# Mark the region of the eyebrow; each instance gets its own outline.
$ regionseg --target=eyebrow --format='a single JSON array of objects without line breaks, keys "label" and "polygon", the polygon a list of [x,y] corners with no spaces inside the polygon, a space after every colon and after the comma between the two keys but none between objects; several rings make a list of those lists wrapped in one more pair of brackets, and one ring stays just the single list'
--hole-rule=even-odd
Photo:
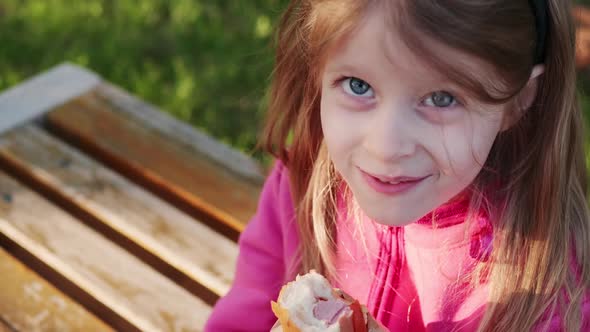
[{"label": "eyebrow", "polygon": [[359,66],[348,64],[350,63],[336,62],[335,64],[329,65],[325,67],[325,71],[334,72],[354,72],[367,71],[367,69],[360,68]]}]

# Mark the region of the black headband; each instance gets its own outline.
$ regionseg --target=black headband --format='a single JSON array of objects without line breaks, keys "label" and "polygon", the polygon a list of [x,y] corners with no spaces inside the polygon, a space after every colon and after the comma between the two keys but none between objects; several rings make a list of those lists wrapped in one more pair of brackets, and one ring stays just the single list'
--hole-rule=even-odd
[{"label": "black headband", "polygon": [[543,63],[545,59],[545,46],[549,20],[547,4],[547,0],[528,0],[531,6],[535,17],[536,30],[537,34],[535,56],[535,64]]}]

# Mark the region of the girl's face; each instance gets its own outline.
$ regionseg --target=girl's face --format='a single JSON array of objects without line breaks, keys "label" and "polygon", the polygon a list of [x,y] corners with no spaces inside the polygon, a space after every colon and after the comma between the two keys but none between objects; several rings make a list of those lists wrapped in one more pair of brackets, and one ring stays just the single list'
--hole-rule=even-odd
[{"label": "girl's face", "polygon": [[[322,75],[321,118],[323,132],[328,151],[336,169],[347,183],[359,205],[368,216],[381,224],[401,226],[411,223],[462,192],[474,179],[482,168],[497,135],[504,125],[507,105],[487,105],[469,97],[466,92],[440,75],[437,70],[429,67],[406,48],[404,44],[385,24],[382,18],[372,17],[359,26],[353,34],[336,45],[327,57]],[[493,77],[490,70],[486,74],[481,63],[461,53],[439,44],[432,43],[438,54],[461,62],[467,70],[482,72],[482,77]]]}]

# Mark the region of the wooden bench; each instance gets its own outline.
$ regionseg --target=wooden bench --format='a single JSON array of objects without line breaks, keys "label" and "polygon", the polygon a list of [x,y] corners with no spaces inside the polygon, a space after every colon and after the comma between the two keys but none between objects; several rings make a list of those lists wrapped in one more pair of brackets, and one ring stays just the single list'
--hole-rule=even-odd
[{"label": "wooden bench", "polygon": [[236,239],[254,212],[264,176],[263,171],[256,162],[104,81],[89,71],[67,64],[52,69],[0,95],[0,276],[0,331],[201,331],[215,301],[227,292],[232,282],[237,254]]}]

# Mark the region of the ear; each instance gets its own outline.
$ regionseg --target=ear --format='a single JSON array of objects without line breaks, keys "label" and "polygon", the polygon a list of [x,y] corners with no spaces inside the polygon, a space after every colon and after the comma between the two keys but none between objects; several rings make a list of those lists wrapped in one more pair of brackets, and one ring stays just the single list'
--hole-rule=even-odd
[{"label": "ear", "polygon": [[528,81],[524,88],[520,91],[513,101],[512,109],[507,112],[502,126],[502,130],[507,130],[519,121],[521,117],[525,114],[532,105],[537,95],[539,77],[545,72],[545,66],[542,64],[538,64],[534,66]]}]

